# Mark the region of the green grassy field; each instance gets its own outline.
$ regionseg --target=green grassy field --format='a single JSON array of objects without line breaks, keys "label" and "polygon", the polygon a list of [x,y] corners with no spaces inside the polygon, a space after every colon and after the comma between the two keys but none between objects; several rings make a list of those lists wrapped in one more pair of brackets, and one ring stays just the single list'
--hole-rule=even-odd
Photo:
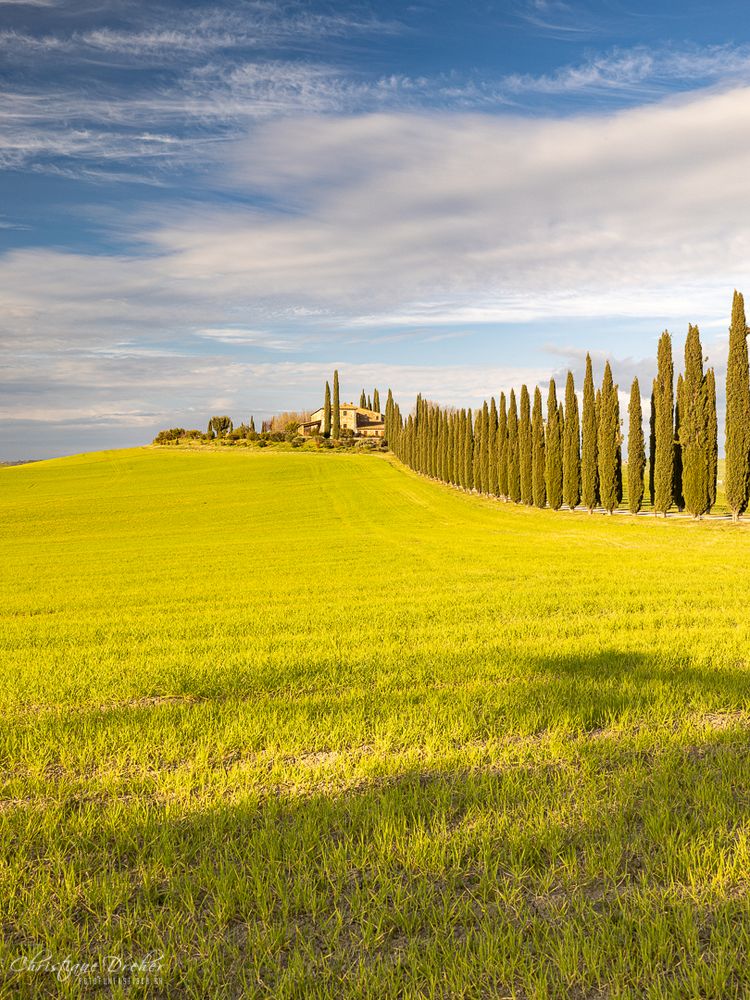
[{"label": "green grassy field", "polygon": [[750,526],[554,513],[474,498],[421,479],[380,455],[142,449],[97,454],[0,470],[0,650],[2,996],[80,996],[98,989],[84,978],[18,968],[34,953],[81,962],[164,953],[160,980],[114,984],[113,995],[211,997],[721,998],[750,996],[750,558]]}]

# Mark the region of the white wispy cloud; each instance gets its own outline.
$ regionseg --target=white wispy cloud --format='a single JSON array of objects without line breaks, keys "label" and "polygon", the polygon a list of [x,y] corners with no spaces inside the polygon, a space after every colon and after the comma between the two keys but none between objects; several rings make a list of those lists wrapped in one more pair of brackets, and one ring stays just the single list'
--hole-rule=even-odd
[{"label": "white wispy cloud", "polygon": [[716,46],[653,50],[642,46],[627,50],[618,49],[597,55],[578,65],[563,67],[551,74],[536,75],[524,74],[509,75],[500,84],[507,92],[517,94],[563,95],[586,94],[620,94],[633,93],[639,96],[663,93],[666,88],[677,83],[689,84],[691,89],[708,82],[737,79],[746,80],[750,77],[750,48],[743,45],[717,45]]},{"label": "white wispy cloud", "polygon": [[[22,60],[30,54],[56,56],[63,52],[70,57],[84,62],[104,55],[129,61],[161,64],[170,60],[204,56],[212,52],[261,49],[300,49],[306,52],[313,45],[327,39],[348,38],[359,35],[393,35],[404,30],[397,21],[345,13],[315,13],[299,4],[248,2],[239,8],[223,7],[187,8],[181,12],[178,27],[174,22],[174,10],[164,11],[158,7],[139,9],[136,27],[102,27],[53,33],[33,33],[16,29],[0,31],[0,47],[9,58]],[[36,0],[39,6],[50,5],[42,0]]]},{"label": "white wispy cloud", "polygon": [[[224,325],[264,330],[267,315],[330,317],[362,326],[530,320],[541,315],[660,315],[691,308],[717,314],[716,291],[741,282],[750,263],[750,236],[737,222],[737,206],[744,204],[750,152],[750,89],[742,89],[608,115],[537,121],[469,115],[378,115],[277,121],[255,130],[252,139],[225,147],[226,186],[237,193],[253,193],[284,209],[187,207],[132,222],[131,237],[149,251],[145,257],[114,259],[26,250],[6,257],[0,269],[8,309],[54,305],[56,310],[83,309],[103,325],[113,317],[109,301],[136,298],[136,314],[186,303],[198,310],[193,328],[218,330]],[[240,323],[231,310],[245,311]]]},{"label": "white wispy cloud", "polygon": [[523,0],[512,8],[514,16],[536,29],[552,36],[567,39],[571,37],[578,38],[594,34],[598,27],[598,20],[578,4],[574,5],[560,0]]},{"label": "white wispy cloud", "polygon": [[[64,405],[74,411],[95,405],[122,414],[162,412],[166,391],[175,414],[210,405],[224,386],[240,408],[255,399],[258,410],[281,400],[311,402],[317,379],[340,358],[338,343],[352,330],[388,329],[423,336],[424,328],[450,323],[472,330],[482,325],[566,317],[652,317],[655,336],[674,320],[714,321],[728,308],[729,296],[750,274],[750,236],[740,220],[750,171],[750,89],[744,87],[612,114],[533,120],[472,114],[385,114],[275,120],[255,129],[250,139],[226,145],[222,172],[211,179],[238,196],[256,195],[273,208],[182,205],[174,212],[161,207],[131,218],[127,234],[138,253],[101,255],[24,248],[0,257],[0,348],[6,404],[19,415]],[[463,405],[504,383],[501,369],[421,367],[398,374],[392,366],[355,368],[354,386],[391,383],[408,397],[414,389]],[[251,363],[263,346],[280,349],[314,340],[325,363]],[[138,347],[164,343],[165,357],[138,355]],[[179,353],[179,346],[203,340],[205,351]],[[531,370],[522,379],[541,380],[546,372]],[[217,342],[231,357],[215,358]]]},{"label": "white wispy cloud", "polygon": [[[378,112],[476,111],[483,113],[522,109],[530,104],[569,100],[576,106],[585,101],[655,99],[675,89],[691,90],[701,85],[737,86],[750,80],[750,48],[744,45],[654,51],[644,48],[611,51],[545,76],[513,75],[495,79],[484,77],[412,77],[405,75],[369,78],[320,61],[283,58],[214,57],[211,48],[229,35],[193,27],[129,33],[131,43],[155,54],[167,47],[184,66],[175,79],[124,92],[109,84],[94,85],[85,78],[4,88],[0,94],[0,166],[17,169],[31,164],[37,170],[113,180],[136,174],[151,183],[182,167],[204,168],[208,149],[271,119],[305,115],[348,115]],[[83,44],[82,38],[30,37],[24,41],[16,32],[0,33],[0,50],[23,55],[25,45],[47,48],[56,59],[73,57],[66,47]],[[86,36],[88,48],[97,47],[108,60],[106,45],[125,52],[124,33],[102,28]],[[184,62],[185,51],[193,44],[200,59]],[[115,163],[127,169],[128,175],[118,172]]]}]

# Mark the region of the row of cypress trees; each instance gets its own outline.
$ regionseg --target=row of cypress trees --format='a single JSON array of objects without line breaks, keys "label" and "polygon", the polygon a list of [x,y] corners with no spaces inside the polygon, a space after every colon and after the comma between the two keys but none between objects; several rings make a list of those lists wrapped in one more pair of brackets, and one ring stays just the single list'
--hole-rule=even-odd
[{"label": "row of cypress trees", "polygon": [[558,400],[555,379],[550,380],[545,406],[540,388],[534,387],[533,398],[525,384],[518,395],[511,389],[508,400],[503,392],[497,404],[494,397],[475,412],[443,408],[418,396],[415,411],[404,420],[389,391],[385,414],[386,434],[391,449],[403,462],[419,472],[458,487],[541,508],[577,507],[582,501],[591,511],[600,505],[610,512],[622,501],[622,460],[618,394],[608,363],[600,389],[594,394],[590,356],[584,386],[583,433],[572,372],[567,375],[564,404]]},{"label": "row of cypress trees", "polygon": [[[534,387],[533,402],[527,386],[486,402],[475,412],[441,407],[418,396],[414,410],[405,420],[389,389],[385,412],[385,433],[390,448],[404,463],[419,472],[452,485],[528,505],[575,508],[581,504],[591,512],[599,506],[611,514],[623,500],[622,437],[618,389],[607,361],[601,385],[595,389],[591,359],[587,354],[580,414],[572,372],[567,373],[564,402],[558,401],[555,380],[550,379],[545,409],[540,388]],[[642,509],[647,482],[653,512],[665,514],[674,506],[699,518],[710,511],[716,502],[718,459],[716,392],[714,369],[705,370],[699,328],[690,324],[685,344],[684,367],[675,387],[671,336],[666,330],[660,337],[657,355],[657,373],[652,385],[649,452],[647,460],[639,380],[632,382],[628,412],[628,509],[634,514]],[[750,489],[750,388],[746,321],[742,294],[734,292],[727,376],[726,472],[726,501],[735,520],[747,509]]]}]

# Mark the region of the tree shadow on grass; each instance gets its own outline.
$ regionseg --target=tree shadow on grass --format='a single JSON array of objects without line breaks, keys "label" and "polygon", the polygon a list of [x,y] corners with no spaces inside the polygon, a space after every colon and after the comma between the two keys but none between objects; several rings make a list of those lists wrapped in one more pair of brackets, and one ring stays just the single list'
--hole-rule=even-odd
[{"label": "tree shadow on grass", "polygon": [[[744,830],[750,815],[750,745],[743,718],[731,714],[747,702],[747,676],[741,667],[716,671],[609,652],[593,657],[530,662],[526,689],[491,700],[491,683],[475,703],[469,732],[500,732],[493,723],[513,717],[538,735],[519,755],[513,739],[479,759],[455,750],[381,774],[344,769],[333,787],[330,768],[320,767],[320,790],[310,781],[248,785],[242,768],[227,773],[226,786],[210,805],[139,800],[71,806],[52,825],[32,822],[20,812],[8,816],[6,848],[12,869],[14,848],[35,862],[21,874],[5,919],[5,938],[20,952],[43,946],[57,952],[127,954],[165,951],[163,996],[400,997],[745,996],[750,990],[750,927],[746,876],[750,854]],[[668,707],[706,707],[714,712],[693,728],[596,728]],[[33,928],[18,889],[26,881],[51,886],[47,925]],[[40,981],[21,975],[8,980],[17,996],[36,996]],[[101,887],[109,880],[124,883],[114,904]],[[71,844],[62,864],[52,862],[62,842]],[[152,984],[129,995],[161,995]]]}]

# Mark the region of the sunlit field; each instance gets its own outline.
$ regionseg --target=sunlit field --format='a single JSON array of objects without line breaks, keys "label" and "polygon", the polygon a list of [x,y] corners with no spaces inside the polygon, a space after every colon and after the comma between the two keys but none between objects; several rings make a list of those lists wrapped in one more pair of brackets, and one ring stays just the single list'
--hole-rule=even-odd
[{"label": "sunlit field", "polygon": [[289,451],[145,449],[102,453],[0,470],[0,600],[1,698],[0,885],[2,996],[79,996],[97,986],[20,966],[19,958],[41,952],[86,963],[110,955],[163,955],[159,982],[114,983],[114,996],[366,998],[742,998],[750,994],[750,525],[541,511],[466,495],[416,476],[386,456]]}]

